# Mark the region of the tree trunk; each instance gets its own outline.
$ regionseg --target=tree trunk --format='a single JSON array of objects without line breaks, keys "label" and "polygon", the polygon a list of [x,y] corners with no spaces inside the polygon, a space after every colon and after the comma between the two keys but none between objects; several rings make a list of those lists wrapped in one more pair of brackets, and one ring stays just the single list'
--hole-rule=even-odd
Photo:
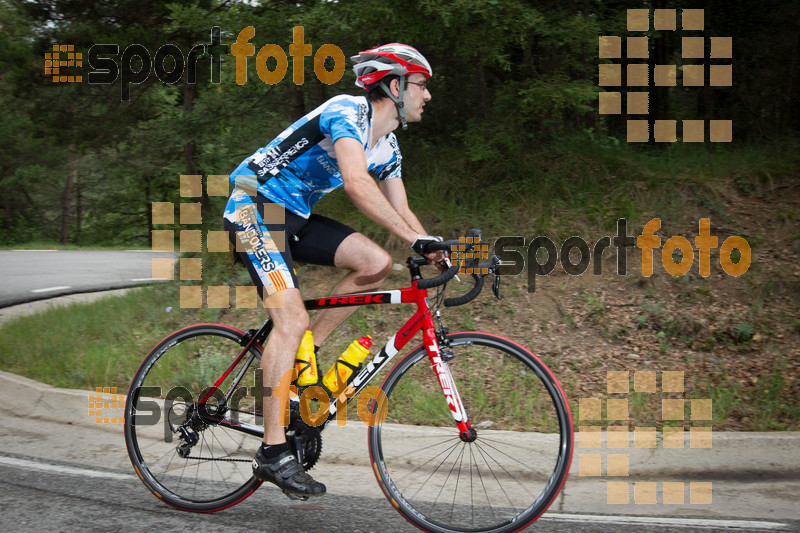
[{"label": "tree trunk", "polygon": [[67,179],[62,199],[61,234],[61,238],[60,240],[61,244],[68,244],[68,238],[69,214],[70,209],[72,188],[73,182],[73,174],[71,171],[67,173]]},{"label": "tree trunk", "polygon": [[81,192],[81,188],[80,175],[78,172],[76,175],[76,239],[80,239],[82,228],[82,213]]}]

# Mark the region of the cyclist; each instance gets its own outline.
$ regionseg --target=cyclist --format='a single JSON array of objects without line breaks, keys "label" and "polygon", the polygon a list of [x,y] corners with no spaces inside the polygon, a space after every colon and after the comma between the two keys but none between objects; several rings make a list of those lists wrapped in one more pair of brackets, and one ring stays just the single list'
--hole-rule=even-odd
[{"label": "cyclist", "polygon": [[[401,173],[401,155],[393,130],[421,120],[425,104],[432,99],[425,82],[433,74],[430,64],[414,47],[393,43],[361,52],[352,58],[358,86],[368,91],[366,97],[343,95],[332,98],[288,127],[278,137],[243,161],[229,178],[234,187],[225,210],[224,224],[271,315],[273,327],[261,361],[265,386],[277,386],[281,376],[292,368],[299,343],[309,323],[293,264],[294,260],[349,269],[332,291],[333,295],[375,290],[384,282],[393,264],[390,255],[372,240],[341,223],[312,213],[313,204],[326,194],[342,186],[361,212],[411,245],[416,252],[423,253],[426,244],[442,238],[429,236],[409,207]],[[278,398],[264,396],[264,439],[252,462],[255,477],[275,484],[291,497],[324,495],[326,486],[312,479],[290,451],[280,422]],[[317,348],[355,308],[322,310],[310,328]],[[431,262],[442,260],[442,252],[426,255]]]}]

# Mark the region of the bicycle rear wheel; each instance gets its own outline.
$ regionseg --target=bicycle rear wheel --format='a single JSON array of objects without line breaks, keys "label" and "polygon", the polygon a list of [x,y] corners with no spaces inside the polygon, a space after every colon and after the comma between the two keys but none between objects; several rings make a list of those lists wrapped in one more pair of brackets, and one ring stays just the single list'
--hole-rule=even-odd
[{"label": "bicycle rear wheel", "polygon": [[568,474],[573,448],[573,426],[569,407],[560,385],[545,364],[524,347],[501,337],[485,333],[464,332],[448,335],[454,358],[447,363],[477,438],[471,442],[462,441],[424,347],[420,346],[400,360],[380,385],[388,399],[388,413],[384,422],[369,428],[370,453],[377,479],[388,499],[406,519],[427,531],[436,532],[480,531],[501,533],[519,530],[537,519],[555,499]]},{"label": "bicycle rear wheel", "polygon": [[[257,437],[217,424],[213,419],[225,418],[260,425],[254,414],[255,399],[246,388],[257,386],[255,371],[260,367],[261,347],[254,345],[222,383],[220,390],[226,392],[234,378],[243,372],[239,387],[225,406],[220,406],[213,397],[205,406],[198,406],[198,401],[236,359],[244,348],[239,342],[244,333],[228,326],[213,324],[198,324],[175,332],[159,343],[144,360],[133,379],[126,402],[124,433],[129,456],[140,479],[154,494],[168,504],[186,511],[211,512],[223,509],[242,501],[260,486],[261,482],[252,476],[251,462],[258,445]],[[254,357],[252,365],[242,371],[250,355]]]}]

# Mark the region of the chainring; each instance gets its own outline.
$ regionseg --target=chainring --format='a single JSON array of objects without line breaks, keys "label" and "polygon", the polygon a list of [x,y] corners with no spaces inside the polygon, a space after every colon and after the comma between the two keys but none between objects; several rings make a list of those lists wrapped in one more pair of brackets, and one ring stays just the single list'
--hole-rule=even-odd
[{"label": "chainring", "polygon": [[293,454],[297,456],[297,449],[302,441],[303,451],[303,459],[302,463],[305,471],[310,470],[317,462],[320,457],[322,450],[322,444],[321,433],[319,428],[308,425],[302,418],[299,407],[299,402],[290,401],[290,423],[286,430],[286,437]]}]

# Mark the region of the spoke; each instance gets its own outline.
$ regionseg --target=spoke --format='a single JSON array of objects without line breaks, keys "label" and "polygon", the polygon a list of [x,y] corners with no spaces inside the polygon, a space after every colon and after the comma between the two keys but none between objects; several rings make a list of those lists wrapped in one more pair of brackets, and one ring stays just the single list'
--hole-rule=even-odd
[{"label": "spoke", "polygon": [[476,445],[477,450],[486,464],[487,468],[494,478],[497,484],[505,496],[509,504],[509,506],[513,508],[514,505],[503,484],[498,478],[491,466],[488,462],[485,455],[483,451],[480,447]]},{"label": "spoke", "polygon": [[[530,468],[523,462],[506,453],[498,448],[487,443],[486,442],[485,446],[492,449],[505,456],[511,459],[526,469],[530,470]],[[482,442],[487,439],[481,439]]]},{"label": "spoke", "polygon": [[[533,497],[536,498],[537,496],[533,494],[513,475],[490,454],[484,450],[480,450],[483,452],[502,469],[505,474],[515,482],[524,490]],[[499,478],[498,481],[499,484]]]},{"label": "spoke", "polygon": [[[458,441],[449,448],[450,452],[442,460],[430,474],[427,479],[423,482],[417,490],[412,496],[413,500],[417,495],[432,477],[437,473],[439,469],[455,450],[458,445]],[[427,464],[434,460],[439,456],[443,455],[448,450],[443,450],[438,456],[434,456],[404,476],[398,479],[398,481],[404,480],[409,476]]]},{"label": "spoke", "polygon": [[[493,519],[496,520],[494,509],[485,484],[483,478],[478,462],[476,461],[475,465],[478,476],[486,498],[487,504],[491,512]],[[478,450],[476,446],[479,456],[485,460],[482,455],[479,448]]]},{"label": "spoke", "polygon": [[459,456],[453,464],[441,488],[434,501],[434,505],[438,501],[439,497],[444,489],[447,483],[455,468],[456,464],[460,459],[461,455],[463,455],[463,444]]}]

